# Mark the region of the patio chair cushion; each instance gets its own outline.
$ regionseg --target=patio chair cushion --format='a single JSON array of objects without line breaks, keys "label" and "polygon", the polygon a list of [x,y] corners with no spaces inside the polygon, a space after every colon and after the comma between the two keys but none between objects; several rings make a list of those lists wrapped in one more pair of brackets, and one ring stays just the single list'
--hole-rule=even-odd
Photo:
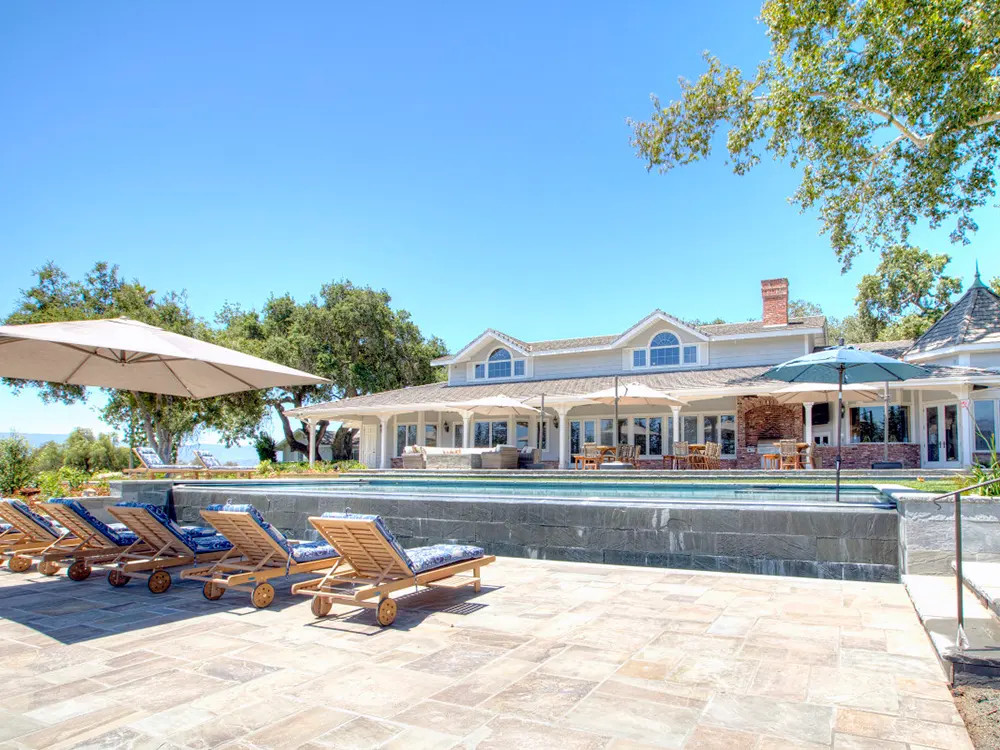
[{"label": "patio chair cushion", "polygon": [[477,546],[461,544],[437,544],[428,546],[407,549],[406,553],[412,565],[412,570],[416,574],[455,563],[484,557],[484,550]]},{"label": "patio chair cushion", "polygon": [[196,553],[204,553],[231,549],[233,545],[213,528],[208,535],[204,533],[206,527],[182,527],[170,519],[163,508],[154,504],[132,501],[123,501],[115,505],[119,507],[128,507],[144,509],[158,522],[190,550]]},{"label": "patio chair cushion", "polygon": [[138,540],[138,536],[129,530],[121,524],[107,524],[95,517],[83,504],[76,500],[64,498],[52,498],[47,503],[63,505],[71,510],[109,542],[114,545],[123,547],[133,544]]},{"label": "patio chair cushion", "polygon": [[[332,547],[324,543],[305,543],[293,544],[281,531],[265,520],[258,510],[252,504],[216,504],[208,506],[207,510],[213,511],[236,512],[247,513],[289,556],[293,561],[300,562],[327,557],[334,557],[338,554]],[[296,551],[300,547],[304,548],[300,551]]]},{"label": "patio chair cushion", "polygon": [[66,530],[60,530],[60,527],[34,511],[25,503],[18,500],[8,499],[4,499],[3,502],[10,504],[15,510],[33,521],[44,529],[54,537],[60,537]]},{"label": "patio chair cushion", "polygon": [[406,564],[409,569],[413,572],[413,566],[408,556],[406,551],[398,542],[395,537],[385,524],[379,515],[347,513],[328,512],[321,515],[325,518],[348,520],[355,520],[374,521],[375,527],[382,536],[393,548]]}]

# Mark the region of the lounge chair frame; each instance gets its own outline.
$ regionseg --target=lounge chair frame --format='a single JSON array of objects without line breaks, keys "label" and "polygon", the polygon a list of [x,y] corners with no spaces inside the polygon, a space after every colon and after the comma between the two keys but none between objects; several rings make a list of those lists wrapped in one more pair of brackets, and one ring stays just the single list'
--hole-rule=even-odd
[{"label": "lounge chair frame", "polygon": [[376,619],[381,626],[389,626],[395,618],[397,605],[390,597],[391,593],[412,587],[456,589],[471,585],[476,592],[481,590],[481,568],[495,561],[492,555],[449,564],[415,574],[393,546],[378,530],[374,519],[310,517],[309,521],[325,541],[332,545],[341,555],[336,564],[322,577],[294,584],[291,593],[313,597],[312,610],[319,618],[328,614],[334,602],[376,610]]},{"label": "lounge chair frame", "polygon": [[[211,565],[189,568],[180,572],[181,579],[204,582],[203,595],[210,600],[218,599],[229,589],[251,592],[251,602],[258,608],[267,607],[274,599],[274,586],[267,582],[274,578],[312,572],[331,567],[338,558],[327,558],[298,562],[244,511],[206,510],[201,511],[202,517],[233,544],[233,548]],[[298,541],[289,539],[293,545]]]},{"label": "lounge chair frame", "polygon": [[164,593],[172,583],[168,568],[183,568],[220,559],[226,555],[227,549],[197,554],[154,518],[145,508],[130,506],[110,506],[107,510],[119,521],[123,523],[147,545],[146,551],[136,551],[131,547],[122,551],[110,561],[96,566],[107,571],[109,584],[116,587],[124,586],[130,578],[135,577],[146,580],[148,589],[155,594]]}]

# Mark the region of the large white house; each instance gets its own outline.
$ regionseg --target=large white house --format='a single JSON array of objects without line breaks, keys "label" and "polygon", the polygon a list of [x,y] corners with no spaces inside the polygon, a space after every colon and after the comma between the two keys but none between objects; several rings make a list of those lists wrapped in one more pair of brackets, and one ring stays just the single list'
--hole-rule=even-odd
[{"label": "large white house", "polygon": [[[458,351],[433,362],[448,369],[446,381],[306,407],[294,413],[307,420],[332,419],[361,427],[360,460],[370,466],[388,468],[407,446],[486,447],[503,444],[539,447],[547,465],[565,467],[585,442],[636,444],[643,467],[659,468],[676,441],[721,443],[723,462],[733,468],[759,468],[761,454],[772,451],[779,438],[798,438],[810,443],[821,466],[832,468],[837,418],[829,401],[785,404],[770,396],[787,384],[760,379],[770,366],[828,345],[825,317],[789,318],[787,279],[761,281],[762,318],[755,322],[695,326],[657,309],[619,334],[532,342],[489,328]],[[889,384],[889,458],[908,467],[965,467],[988,448],[1000,419],[1000,298],[982,283],[977,273],[973,284],[944,317],[917,341],[882,342],[860,346],[924,366],[931,372],[928,378]],[[846,393],[847,408],[842,426],[845,468],[867,468],[884,457],[884,401],[856,400]],[[644,383],[674,396],[683,405],[667,407],[621,407],[617,426],[611,406],[580,402],[577,396],[612,386],[616,375],[621,385]],[[546,396],[544,414],[488,416],[451,405],[499,395],[525,400]]]}]

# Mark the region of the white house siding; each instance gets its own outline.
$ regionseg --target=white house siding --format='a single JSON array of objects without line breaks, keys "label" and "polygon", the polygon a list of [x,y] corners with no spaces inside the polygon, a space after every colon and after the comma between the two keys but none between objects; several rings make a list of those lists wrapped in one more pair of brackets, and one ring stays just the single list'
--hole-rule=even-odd
[{"label": "white house siding", "polygon": [[776,364],[805,354],[806,341],[802,335],[768,339],[747,339],[713,342],[708,348],[708,364],[712,367],[735,367],[757,365]]}]

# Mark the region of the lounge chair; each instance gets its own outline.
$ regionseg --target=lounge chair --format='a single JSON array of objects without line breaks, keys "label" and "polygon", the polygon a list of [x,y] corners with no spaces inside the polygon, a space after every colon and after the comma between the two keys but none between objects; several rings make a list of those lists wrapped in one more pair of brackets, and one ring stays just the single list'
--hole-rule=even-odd
[{"label": "lounge chair", "polygon": [[106,563],[124,552],[149,553],[150,549],[137,535],[121,524],[107,524],[97,518],[78,500],[52,498],[44,504],[47,513],[73,534],[73,540],[63,540],[53,545],[42,554],[42,562],[61,564],[68,562],[67,576],[74,581],[81,581],[91,576],[93,563]]},{"label": "lounge chair", "polygon": [[144,475],[148,478],[152,478],[155,474],[162,474],[166,476],[185,475],[191,475],[195,478],[207,470],[199,465],[173,465],[164,463],[158,453],[150,447],[137,447],[132,450],[143,466],[125,470],[125,474],[131,476]]},{"label": "lounge chair", "polygon": [[291,593],[313,596],[312,611],[318,617],[327,616],[334,602],[375,609],[377,622],[382,626],[391,625],[396,616],[397,604],[389,595],[395,591],[412,587],[445,588],[453,589],[471,585],[476,592],[480,590],[480,568],[495,561],[495,556],[486,556],[482,548],[469,545],[441,544],[404,550],[379,516],[342,513],[327,513],[320,517],[310,517],[309,521],[322,537],[341,553],[341,557],[323,577],[293,585]]},{"label": "lounge chair", "polygon": [[246,504],[210,505],[200,513],[204,519],[233,544],[233,549],[211,565],[195,567],[181,571],[181,579],[204,581],[203,594],[209,600],[219,599],[227,589],[250,591],[252,604],[259,609],[269,606],[275,595],[274,586],[267,582],[273,578],[317,571],[333,566],[338,557],[335,549],[322,542],[300,542],[288,539],[276,528],[265,520],[253,505]]},{"label": "lounge chair", "polygon": [[152,504],[128,501],[119,503],[108,508],[109,513],[121,522],[147,545],[147,551],[141,552],[126,550],[101,567],[108,571],[108,583],[115,588],[126,585],[132,577],[145,578],[150,591],[155,594],[163,593],[171,587],[172,580],[168,568],[178,568],[221,559],[232,548],[232,544],[213,529],[204,527],[183,527],[172,521],[160,507]]},{"label": "lounge chair", "polygon": [[[0,515],[7,527],[0,537],[0,556],[7,559],[8,568],[14,572],[27,572],[39,556],[57,543],[68,541],[72,536],[68,530],[59,526],[43,516],[35,512],[26,504],[18,500],[4,499],[0,501]],[[58,564],[41,561],[39,565],[39,572],[52,576],[60,570]]]},{"label": "lounge chair", "polygon": [[198,462],[209,472],[213,474],[233,474],[246,476],[250,476],[257,472],[256,466],[252,468],[242,467],[226,466],[216,457],[211,452],[199,450],[194,450],[193,453]]}]

